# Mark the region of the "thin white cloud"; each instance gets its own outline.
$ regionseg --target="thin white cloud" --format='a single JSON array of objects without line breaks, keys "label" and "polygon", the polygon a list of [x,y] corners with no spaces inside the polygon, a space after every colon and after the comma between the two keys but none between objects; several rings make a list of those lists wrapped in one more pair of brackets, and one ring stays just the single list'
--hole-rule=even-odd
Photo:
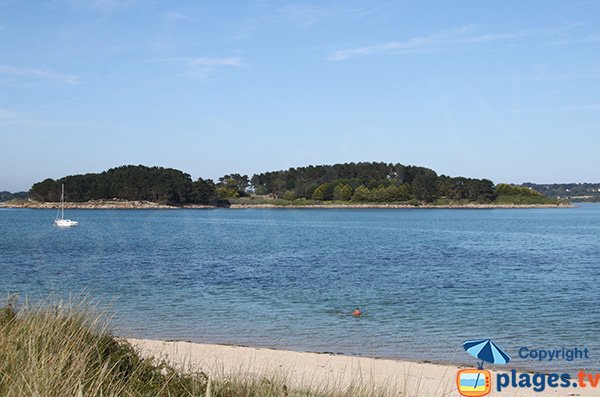
[{"label": "thin white cloud", "polygon": [[287,4],[278,8],[275,17],[282,19],[299,28],[308,28],[321,23],[333,20],[348,19],[355,21],[383,13],[389,8],[398,5],[398,1],[389,1],[389,2],[372,6],[368,4],[361,6],[353,5],[347,2],[340,6],[317,4],[295,3]]},{"label": "thin white cloud", "polygon": [[102,12],[110,12],[127,9],[135,5],[137,0],[64,0],[65,3],[78,8],[87,8],[95,11]]},{"label": "thin white cloud", "polygon": [[175,69],[178,69],[182,76],[186,76],[197,81],[206,81],[213,73],[218,68],[239,68],[247,66],[240,57],[166,57],[145,62],[147,63],[157,63],[169,66]]},{"label": "thin white cloud", "polygon": [[214,66],[226,66],[241,67],[245,66],[241,59],[237,57],[230,57],[226,58],[198,58],[191,60],[191,65]]},{"label": "thin white cloud", "polygon": [[594,103],[596,104],[576,105],[567,106],[548,108],[521,109],[510,110],[509,113],[525,113],[548,112],[571,111],[581,111],[596,110],[600,109],[600,103]]},{"label": "thin white cloud", "polygon": [[600,41],[600,34],[596,33],[595,34],[591,34],[584,37],[576,38],[564,39],[551,42],[547,43],[550,45],[563,45],[576,44],[580,44],[599,43]]},{"label": "thin white cloud", "polygon": [[357,17],[363,17],[369,15],[375,14],[387,9],[392,6],[396,6],[399,4],[395,1],[391,1],[383,4],[380,4],[374,7],[372,7],[368,9],[358,11],[356,14]]},{"label": "thin white cloud", "polygon": [[64,120],[60,120],[42,119],[30,113],[24,113],[5,108],[0,108],[0,127],[15,127],[34,128],[40,131],[45,129],[52,128],[88,127],[95,127],[91,124]]},{"label": "thin white cloud", "polygon": [[576,69],[559,72],[548,71],[547,68],[543,67],[534,70],[528,74],[518,75],[512,78],[513,81],[550,81],[573,80],[585,80],[600,79],[600,69],[596,68],[597,69],[576,70]]},{"label": "thin white cloud", "polygon": [[301,27],[309,27],[316,24],[322,20],[331,16],[332,12],[322,7],[304,4],[289,4],[278,9],[279,16],[291,22],[295,25]]},{"label": "thin white cloud", "polygon": [[171,23],[176,23],[181,21],[190,20],[192,19],[192,17],[188,15],[181,12],[175,11],[169,11],[162,14],[161,15],[161,16],[166,22]]},{"label": "thin white cloud", "polygon": [[17,67],[6,65],[0,65],[0,74],[28,79],[41,79],[52,80],[67,84],[76,84],[80,82],[80,78],[74,75],[66,74],[46,69]]},{"label": "thin white cloud", "polygon": [[466,37],[461,41],[460,39],[457,44],[464,43],[478,43],[489,42],[494,41],[505,40],[518,37],[524,34],[516,31],[515,33],[509,33],[489,34],[477,35],[479,36]]},{"label": "thin white cloud", "polygon": [[242,67],[246,66],[242,60],[238,57],[223,57],[219,58],[203,57],[199,57],[195,58],[191,57],[170,57],[166,58],[162,58],[150,62],[169,63],[180,63],[187,64],[193,66],[210,66],[214,67],[219,66],[223,66]]},{"label": "thin white cloud", "polygon": [[494,34],[468,34],[472,27],[468,26],[451,30],[422,36],[413,37],[403,41],[393,41],[374,45],[335,51],[328,56],[328,60],[337,61],[347,60],[355,57],[387,52],[402,53],[417,53],[432,52],[466,45],[505,40],[522,36],[523,32],[496,33]]}]

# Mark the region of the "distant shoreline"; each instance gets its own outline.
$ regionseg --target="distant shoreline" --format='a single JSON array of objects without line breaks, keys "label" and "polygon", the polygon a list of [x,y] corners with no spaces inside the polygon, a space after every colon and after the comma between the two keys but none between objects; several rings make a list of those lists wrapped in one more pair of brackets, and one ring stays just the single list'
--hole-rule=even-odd
[{"label": "distant shoreline", "polygon": [[[420,204],[420,205],[385,203],[343,204],[315,204],[301,205],[247,204],[232,204],[226,208],[233,209],[511,209],[524,208],[574,208],[572,204],[568,203],[552,204],[483,204],[475,203],[454,205],[450,204],[437,205],[433,204]],[[86,202],[68,202],[64,204],[65,209],[183,209],[207,209],[224,208],[211,205],[193,205],[175,206],[145,201],[126,201],[101,200]],[[7,208],[48,209],[57,209],[61,204],[57,202],[22,202],[14,203],[0,203],[0,207]]]},{"label": "distant shoreline", "polygon": [[425,204],[418,205],[402,204],[392,204],[367,203],[365,204],[329,204],[307,205],[289,205],[285,206],[270,204],[232,204],[229,208],[237,209],[252,208],[292,208],[315,209],[323,208],[336,209],[344,209],[348,208],[355,209],[488,209],[531,208],[571,208],[575,206],[568,204],[480,204],[476,203],[470,204],[445,205]]}]

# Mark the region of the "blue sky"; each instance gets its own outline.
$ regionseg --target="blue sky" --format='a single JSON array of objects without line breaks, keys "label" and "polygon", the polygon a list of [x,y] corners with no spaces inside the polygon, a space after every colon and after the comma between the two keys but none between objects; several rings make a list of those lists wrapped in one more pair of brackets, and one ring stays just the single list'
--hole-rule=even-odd
[{"label": "blue sky", "polygon": [[176,167],[196,177],[214,178],[231,172],[252,173],[306,165],[356,161],[380,161],[427,166],[447,175],[489,178],[496,182],[600,182],[600,1],[551,1],[287,2],[256,1],[240,2],[70,0],[41,2],[0,0],[0,190],[27,190],[35,181],[77,173],[96,172],[126,163]]}]

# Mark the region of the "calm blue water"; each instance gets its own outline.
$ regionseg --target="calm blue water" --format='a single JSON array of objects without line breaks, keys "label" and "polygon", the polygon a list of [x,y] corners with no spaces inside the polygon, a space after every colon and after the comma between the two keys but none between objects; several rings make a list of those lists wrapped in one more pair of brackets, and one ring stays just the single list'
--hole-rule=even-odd
[{"label": "calm blue water", "polygon": [[[236,344],[437,361],[474,363],[460,346],[465,339],[491,338],[512,355],[516,366],[536,369],[539,364],[517,358],[520,346],[540,349],[589,347],[592,360],[554,363],[549,368],[599,368],[600,359],[600,205],[584,205],[571,209],[455,210],[259,209],[233,210],[92,210],[68,211],[68,216],[81,222],[78,228],[63,230],[52,227],[55,211],[0,209],[0,294],[15,293],[36,297],[56,290],[62,293],[83,291],[109,305],[115,314],[115,330],[119,335]],[[359,319],[347,314],[357,305],[367,314]]]}]

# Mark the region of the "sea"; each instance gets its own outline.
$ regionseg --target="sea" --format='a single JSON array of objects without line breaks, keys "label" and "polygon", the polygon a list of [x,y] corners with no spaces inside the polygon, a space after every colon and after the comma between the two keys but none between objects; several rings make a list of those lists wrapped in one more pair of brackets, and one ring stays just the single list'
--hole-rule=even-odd
[{"label": "sea", "polygon": [[[55,210],[27,209],[0,209],[0,302],[18,294],[20,302],[84,296],[112,316],[112,332],[119,336],[227,344],[470,365],[478,362],[462,349],[466,340],[490,339],[512,357],[511,368],[565,372],[600,368],[600,204],[581,204],[571,208],[491,209],[234,209],[114,210],[69,210],[65,215],[80,222],[77,228],[63,229],[53,227]],[[539,360],[542,351],[563,351],[562,358]],[[568,360],[568,352],[576,349],[588,351],[587,356]],[[357,306],[364,314],[358,318],[350,314]]]}]

